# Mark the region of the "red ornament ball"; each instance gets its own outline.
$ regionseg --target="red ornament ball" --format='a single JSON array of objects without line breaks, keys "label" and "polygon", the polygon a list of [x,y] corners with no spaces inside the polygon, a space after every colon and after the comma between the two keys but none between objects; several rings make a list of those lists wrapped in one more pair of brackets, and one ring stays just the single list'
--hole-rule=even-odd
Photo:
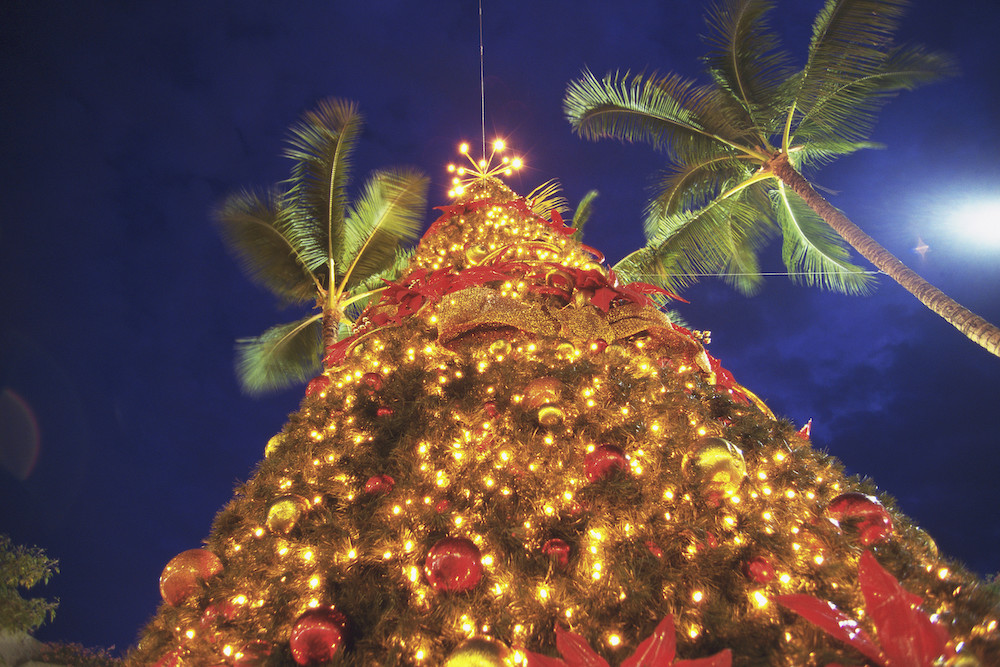
[{"label": "red ornament ball", "polygon": [[545,542],[542,547],[542,551],[544,555],[548,556],[561,567],[568,566],[571,548],[569,544],[563,540],[558,538],[552,538]]},{"label": "red ornament ball", "polygon": [[239,608],[231,601],[227,599],[217,602],[211,602],[204,610],[200,622],[203,633],[209,633],[217,626],[226,622],[234,620]]},{"label": "red ornament ball", "polygon": [[608,345],[607,341],[603,339],[597,339],[590,341],[589,346],[588,345],[590,351],[595,354],[599,354],[604,352]]},{"label": "red ornament ball", "polygon": [[761,556],[757,556],[749,560],[744,566],[744,574],[751,580],[758,583],[767,583],[775,579],[776,573],[773,567],[767,559]]},{"label": "red ornament ball", "polygon": [[289,646],[296,664],[305,665],[329,662],[342,647],[346,639],[346,617],[337,610],[330,608],[315,608],[305,612],[295,621],[289,640]]},{"label": "red ornament ball", "polygon": [[383,387],[384,381],[382,375],[376,372],[368,372],[363,375],[360,380],[362,388],[366,393],[370,395],[378,391]]},{"label": "red ornament ball", "polygon": [[584,466],[587,480],[592,483],[606,478],[618,471],[628,469],[627,461],[623,450],[615,445],[605,444],[597,447],[585,457]]},{"label": "red ornament ball", "polygon": [[385,406],[377,408],[376,413],[377,417],[388,417],[394,414],[394,410],[391,408]]},{"label": "red ornament ball", "polygon": [[663,558],[663,551],[655,542],[651,540],[646,540],[645,544],[648,550],[651,554],[657,558]]},{"label": "red ornament ball", "polygon": [[153,667],[182,667],[182,657],[183,650],[178,648],[162,656],[157,662],[153,664]]},{"label": "red ornament ball", "polygon": [[486,413],[490,418],[494,418],[499,415],[499,411],[497,405],[495,401],[486,401],[483,406]]},{"label": "red ornament ball", "polygon": [[483,571],[480,551],[473,542],[465,538],[446,537],[440,540],[431,548],[425,560],[424,570],[429,583],[436,590],[444,592],[462,592],[470,590],[479,584]]},{"label": "red ornament ball", "polygon": [[369,494],[388,494],[394,488],[395,482],[394,478],[386,474],[372,476],[366,483],[364,489],[364,493]]},{"label": "red ornament ball", "polygon": [[313,378],[307,385],[305,392],[306,396],[310,397],[325,391],[331,384],[330,378],[324,375],[320,375],[320,376]]},{"label": "red ornament ball", "polygon": [[222,571],[223,565],[215,554],[205,549],[192,549],[183,552],[171,559],[163,570],[159,582],[161,596],[170,606],[176,606],[193,593],[208,579]]},{"label": "red ornament ball", "polygon": [[857,533],[858,540],[864,545],[869,546],[883,541],[893,533],[893,524],[888,511],[875,497],[858,492],[848,492],[838,496],[832,500],[826,511],[827,518],[839,527],[845,527]]}]

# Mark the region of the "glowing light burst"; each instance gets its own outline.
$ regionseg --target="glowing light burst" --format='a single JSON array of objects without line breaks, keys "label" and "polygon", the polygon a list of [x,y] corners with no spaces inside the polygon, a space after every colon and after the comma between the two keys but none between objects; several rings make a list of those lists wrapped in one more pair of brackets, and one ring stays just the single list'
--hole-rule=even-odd
[{"label": "glowing light burst", "polygon": [[951,226],[962,233],[966,238],[979,244],[994,246],[1000,245],[1000,199],[989,199],[983,198],[969,201],[955,208],[949,216]]},{"label": "glowing light burst", "polygon": [[454,174],[452,181],[452,187],[448,192],[448,197],[456,197],[462,195],[469,184],[481,179],[508,176],[523,167],[523,158],[504,155],[507,146],[502,139],[496,139],[493,143],[490,155],[476,160],[471,157],[469,144],[465,141],[459,145],[459,152],[466,157],[471,167],[449,164],[447,168],[448,172]]}]

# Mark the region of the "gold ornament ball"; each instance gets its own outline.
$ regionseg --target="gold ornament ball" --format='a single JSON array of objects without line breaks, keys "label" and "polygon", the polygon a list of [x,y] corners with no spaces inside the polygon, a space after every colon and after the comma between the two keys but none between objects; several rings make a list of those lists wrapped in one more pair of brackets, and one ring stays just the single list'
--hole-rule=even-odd
[{"label": "gold ornament ball", "polygon": [[465,250],[466,259],[470,265],[477,265],[489,254],[489,250],[480,244],[474,244],[469,246]]},{"label": "gold ornament ball", "polygon": [[211,551],[199,548],[187,550],[177,555],[168,562],[161,575],[159,582],[161,596],[170,606],[178,606],[187,598],[193,594],[210,578],[218,574],[223,570],[223,566],[219,558]]},{"label": "gold ornament ball", "polygon": [[296,495],[287,495],[272,501],[268,509],[266,524],[271,533],[286,534],[290,533],[308,508],[308,501],[303,497]]},{"label": "gold ornament ball", "polygon": [[269,439],[265,447],[264,454],[265,458],[269,458],[276,453],[276,452],[283,444],[285,440],[285,436],[283,433],[279,433]]},{"label": "gold ornament ball", "polygon": [[935,541],[930,534],[920,528],[915,528],[915,538],[918,543],[923,545],[932,557],[937,557],[939,554],[938,548]]},{"label": "gold ornament ball", "polygon": [[443,667],[504,667],[508,651],[503,644],[488,637],[474,637],[461,643],[445,662]]},{"label": "gold ornament ball", "polygon": [[524,394],[524,401],[527,407],[531,409],[538,409],[545,405],[557,402],[560,399],[562,384],[559,380],[553,377],[542,377],[534,380],[525,387]]},{"label": "gold ornament ball", "polygon": [[576,354],[577,350],[575,345],[570,342],[563,342],[558,345],[556,351],[560,358],[567,360],[572,360]]},{"label": "gold ornament ball", "polygon": [[489,345],[488,351],[495,357],[502,357],[508,355],[511,351],[512,348],[510,343],[504,339],[498,339]]},{"label": "gold ornament ball", "polygon": [[728,497],[736,494],[746,476],[746,463],[741,450],[730,442],[722,438],[714,437],[707,437],[701,439],[693,454],[692,460],[700,475],[711,491],[721,492],[724,496]]},{"label": "gold ornament ball", "polygon": [[538,411],[538,421],[543,427],[550,428],[557,426],[565,419],[565,412],[558,406],[549,404],[541,407]]}]

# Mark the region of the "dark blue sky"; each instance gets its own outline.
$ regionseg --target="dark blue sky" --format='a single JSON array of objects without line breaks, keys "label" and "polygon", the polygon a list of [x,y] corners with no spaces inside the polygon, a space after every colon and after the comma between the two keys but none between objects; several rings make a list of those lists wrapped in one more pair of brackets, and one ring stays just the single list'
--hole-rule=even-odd
[{"label": "dark blue sky", "polygon": [[[373,167],[414,164],[432,176],[431,205],[446,203],[447,165],[461,139],[480,140],[478,13],[476,0],[342,2],[13,0],[0,6],[0,299],[0,528],[17,542],[42,546],[61,562],[61,573],[40,593],[63,598],[57,618],[39,637],[124,649],[156,608],[160,569],[178,551],[198,546],[237,482],[246,478],[302,393],[297,389],[261,401],[240,395],[232,370],[232,341],[293,317],[242,277],[210,224],[209,211],[234,188],[269,184],[287,175],[288,162],[280,157],[287,126],[320,98],[335,94],[358,101],[369,122],[358,152],[356,183]],[[970,342],[886,278],[867,299],[826,294],[772,277],[761,294],[749,300],[710,280],[688,291],[682,313],[695,328],[713,330],[712,353],[777,413],[799,423],[814,418],[813,443],[841,458],[852,472],[868,475],[937,540],[939,547],[983,574],[1000,570],[1000,510],[995,496],[1000,470],[1000,361]],[[941,289],[994,323],[1000,322],[1000,247],[962,237],[947,215],[964,200],[1000,196],[1000,57],[998,9],[982,0],[917,0],[900,36],[956,55],[963,76],[904,95],[886,108],[874,137],[889,148],[854,156],[827,167],[816,179],[855,222]],[[585,240],[616,260],[642,243],[640,219],[649,177],[661,162],[647,147],[588,143],[574,137],[560,112],[563,89],[581,69],[660,69],[698,76],[700,2],[485,0],[486,116],[489,136],[500,133],[527,158],[528,168],[511,184],[523,193],[551,177],[560,179],[572,203],[591,187],[602,192]],[[781,0],[775,18],[794,53],[802,54],[819,0]],[[30,412],[41,437],[35,464],[24,463],[18,420]],[[920,239],[931,248],[923,258],[912,251]]]}]

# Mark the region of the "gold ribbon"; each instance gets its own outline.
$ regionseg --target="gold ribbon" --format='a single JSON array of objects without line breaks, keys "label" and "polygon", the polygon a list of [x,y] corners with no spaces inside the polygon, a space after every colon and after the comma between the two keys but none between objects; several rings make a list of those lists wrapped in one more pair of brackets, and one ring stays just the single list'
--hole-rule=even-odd
[{"label": "gold ribbon", "polygon": [[511,296],[501,295],[497,290],[481,286],[474,286],[449,294],[442,298],[437,311],[439,343],[446,345],[465,335],[481,330],[494,330],[512,328],[531,334],[545,336],[560,336],[580,343],[600,339],[610,342],[623,340],[642,333],[648,333],[668,354],[688,354],[706,373],[711,371],[702,344],[676,330],[662,313],[654,307],[634,304],[624,304],[613,308],[606,314],[588,303],[573,304],[558,308],[552,308],[538,301],[526,302]]},{"label": "gold ribbon", "polygon": [[[655,307],[629,303],[613,307],[606,314],[591,304],[582,302],[553,309],[538,300],[527,302],[515,297],[500,294],[497,290],[482,286],[473,286],[449,294],[442,298],[437,311],[438,339],[443,346],[453,345],[463,339],[483,340],[504,336],[512,329],[533,335],[560,337],[580,343],[601,339],[610,342],[621,341],[639,334],[647,334],[664,354],[685,357],[707,376],[709,382],[715,385],[715,375],[704,347],[700,342],[674,328],[665,315]],[[764,415],[774,420],[774,414],[761,399],[743,386],[734,383],[734,389],[744,394]]]}]

